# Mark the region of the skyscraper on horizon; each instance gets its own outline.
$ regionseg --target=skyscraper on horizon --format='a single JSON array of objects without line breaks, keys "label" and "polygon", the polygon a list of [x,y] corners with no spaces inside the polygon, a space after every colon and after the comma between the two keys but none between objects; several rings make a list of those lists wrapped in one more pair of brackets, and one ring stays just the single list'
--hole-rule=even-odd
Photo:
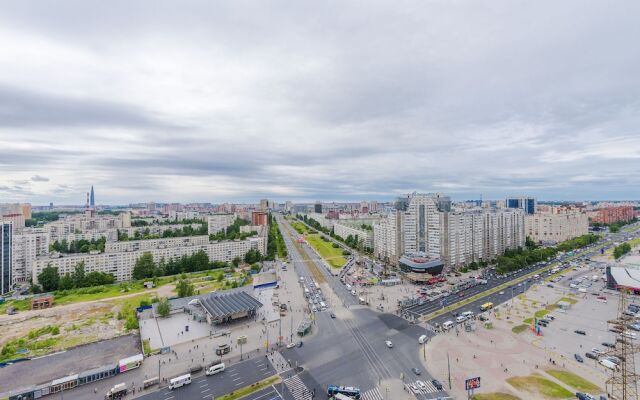
[{"label": "skyscraper on horizon", "polygon": [[96,208],[95,207],[94,188],[92,184],[90,194],[90,208],[92,209]]}]

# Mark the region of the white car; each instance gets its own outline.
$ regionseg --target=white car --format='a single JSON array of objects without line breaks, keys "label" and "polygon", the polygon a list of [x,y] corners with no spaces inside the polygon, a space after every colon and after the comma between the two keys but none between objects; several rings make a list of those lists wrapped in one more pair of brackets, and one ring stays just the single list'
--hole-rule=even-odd
[{"label": "white car", "polygon": [[427,385],[423,382],[424,381],[418,380],[415,382],[418,387],[423,390],[427,390]]},{"label": "white car", "polygon": [[500,295],[504,295],[504,291],[500,291],[499,294]]},{"label": "white car", "polygon": [[286,346],[288,348],[286,349],[290,349],[296,346],[296,343],[292,343],[294,342],[290,343]]},{"label": "white car", "polygon": [[393,343],[389,340],[386,340],[385,343],[388,348],[392,348],[393,347]]}]

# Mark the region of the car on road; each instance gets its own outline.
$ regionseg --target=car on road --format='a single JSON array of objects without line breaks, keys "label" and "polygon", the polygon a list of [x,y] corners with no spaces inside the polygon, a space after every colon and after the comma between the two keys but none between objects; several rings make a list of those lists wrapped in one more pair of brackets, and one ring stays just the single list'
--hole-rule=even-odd
[{"label": "car on road", "polygon": [[586,393],[577,392],[576,394],[576,398],[579,400],[597,400],[596,397]]},{"label": "car on road", "polygon": [[303,347],[303,342],[301,341],[299,342],[297,347],[299,348]]},{"label": "car on road", "polygon": [[289,350],[290,349],[296,346],[297,345],[293,342],[291,343],[290,343],[286,346]]},{"label": "car on road", "polygon": [[500,295],[504,295],[504,291],[500,291],[499,294]]},{"label": "car on road", "polygon": [[418,387],[423,390],[427,390],[427,386],[424,381],[418,380],[415,382]]},{"label": "car on road", "polygon": [[436,379],[434,379],[431,381],[435,388],[439,391],[443,390],[443,385]]},{"label": "car on road", "polygon": [[390,340],[386,340],[385,343],[385,345],[389,348],[393,348],[393,344]]},{"label": "car on road", "polygon": [[547,287],[552,288],[554,288],[554,285],[552,284],[547,284]]},{"label": "car on road", "polygon": [[331,318],[334,319],[336,318],[336,315],[332,312],[330,315]]},{"label": "car on road", "polygon": [[584,359],[578,354],[574,354],[574,357],[577,362],[582,363],[584,362]]},{"label": "car on road", "polygon": [[421,375],[421,370],[415,367],[414,367],[411,369],[414,374],[417,375]]},{"label": "car on road", "polygon": [[574,333],[581,335],[586,335],[586,332],[583,330],[575,330]]},{"label": "car on road", "polygon": [[585,357],[587,357],[587,358],[596,360],[597,359],[597,355],[592,352],[587,352],[585,353]]}]

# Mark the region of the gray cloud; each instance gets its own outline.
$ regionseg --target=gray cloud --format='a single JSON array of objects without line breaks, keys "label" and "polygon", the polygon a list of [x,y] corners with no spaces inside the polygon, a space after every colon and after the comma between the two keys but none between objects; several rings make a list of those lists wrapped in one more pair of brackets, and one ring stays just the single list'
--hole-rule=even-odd
[{"label": "gray cloud", "polygon": [[50,179],[46,177],[38,175],[35,175],[31,177],[31,181],[36,182],[48,182]]},{"label": "gray cloud", "polygon": [[[0,17],[0,182],[0,197],[9,199],[33,190],[34,202],[84,202],[84,194],[94,183],[100,202],[124,203],[147,200],[198,201],[254,200],[259,198],[356,200],[364,198],[391,198],[401,192],[439,190],[460,198],[496,197],[524,193],[552,199],[592,199],[637,198],[640,181],[640,98],[640,49],[619,38],[640,37],[639,2],[585,3],[580,1],[519,3],[504,0],[461,3],[408,1],[399,5],[387,3],[319,3],[299,5],[278,1],[256,3],[188,1],[188,7],[150,2],[111,2],[108,8],[96,2],[61,1],[51,5],[25,1],[6,4]],[[36,181],[35,170],[49,178],[30,189],[15,189],[16,181]]]}]

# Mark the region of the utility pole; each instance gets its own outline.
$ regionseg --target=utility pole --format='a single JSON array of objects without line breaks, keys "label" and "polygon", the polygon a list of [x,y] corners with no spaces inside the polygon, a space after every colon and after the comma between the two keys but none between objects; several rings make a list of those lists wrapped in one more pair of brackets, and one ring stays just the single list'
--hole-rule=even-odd
[{"label": "utility pole", "polygon": [[292,341],[293,332],[293,312],[291,312],[290,327],[290,344],[293,340]]},{"label": "utility pole", "polygon": [[638,400],[638,388],[637,386],[638,376],[635,372],[635,354],[637,351],[632,338],[628,337],[626,326],[633,322],[633,317],[623,314],[627,309],[627,297],[629,288],[619,286],[619,298],[618,313],[616,318],[607,322],[613,327],[621,330],[616,335],[615,347],[607,352],[607,355],[611,355],[617,357],[620,361],[619,367],[611,371],[611,376],[605,383],[611,385],[611,392],[606,393],[613,399],[620,400]]},{"label": "utility pole", "polygon": [[448,376],[449,390],[453,389],[452,388],[451,382],[451,378],[450,361],[449,354],[447,351],[447,356],[448,372]]},{"label": "utility pole", "polygon": [[281,327],[282,318],[280,317],[278,321],[279,323],[279,332],[278,343],[278,347],[281,347],[282,335],[282,325]]}]

